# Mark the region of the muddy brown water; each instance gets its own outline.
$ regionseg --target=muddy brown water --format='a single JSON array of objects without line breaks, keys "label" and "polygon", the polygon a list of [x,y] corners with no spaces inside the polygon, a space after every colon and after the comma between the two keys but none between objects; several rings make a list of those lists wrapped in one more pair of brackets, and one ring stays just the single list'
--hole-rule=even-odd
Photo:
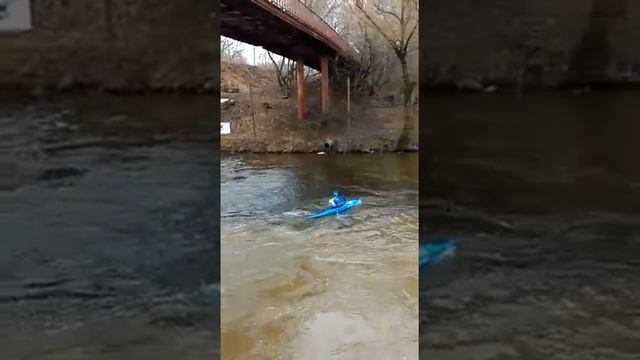
[{"label": "muddy brown water", "polygon": [[423,124],[421,163],[421,234],[447,236],[458,240],[459,249],[456,257],[422,273],[420,279],[420,331],[421,359],[443,359],[640,359],[640,161],[638,107],[640,92],[617,93],[590,93],[580,98],[568,93],[530,94],[518,98],[507,95],[430,95],[428,102],[429,124]]},{"label": "muddy brown water", "polygon": [[[314,155],[258,155],[224,156],[221,161],[221,303],[222,359],[418,359],[418,290],[417,253],[418,231],[418,155],[414,154]],[[340,190],[350,197],[361,197],[365,203],[345,214],[312,220],[303,219],[305,215],[325,207],[332,190]]]},{"label": "muddy brown water", "polygon": [[0,101],[0,273],[0,343],[2,359],[211,359],[217,352],[219,294],[218,290],[217,227],[216,144],[195,135],[218,130],[210,120],[216,104],[206,97],[157,96],[120,98],[101,95],[50,98],[46,99],[4,98]]},{"label": "muddy brown water", "polygon": [[[640,171],[636,93],[592,93],[580,98],[569,94],[536,94],[517,99],[509,96],[430,96],[430,120],[423,145],[423,195],[421,217],[423,234],[455,237],[460,246],[457,257],[421,275],[421,355],[431,359],[637,359],[640,335]],[[215,198],[215,144],[193,139],[207,130],[184,121],[198,123],[211,111],[208,99],[170,98],[113,99],[77,97],[34,101],[3,98],[0,108],[0,230],[0,330],[3,359],[107,359],[140,358],[150,353],[157,359],[196,359],[215,356],[217,292],[215,253]],[[403,165],[399,158],[362,163],[359,157],[344,161],[349,165],[319,165],[306,159],[231,157],[221,161],[229,166],[227,184],[240,185],[240,198],[222,198],[229,210],[221,221],[229,240],[222,248],[238,287],[223,290],[223,338],[233,355],[260,349],[275,357],[311,351],[349,356],[359,347],[366,356],[367,342],[380,336],[402,337],[385,348],[395,355],[411,351],[408,321],[417,304],[410,236],[416,232],[409,205],[416,202],[417,164]],[[321,206],[331,186],[374,201],[346,216],[310,226],[290,218]],[[243,184],[258,182],[263,192],[245,194],[255,202],[232,204],[245,196]],[[243,296],[255,297],[260,305],[247,314]],[[269,254],[279,254],[263,267],[255,266]],[[186,135],[174,141],[162,140],[178,131]],[[149,128],[161,141],[148,140]]]}]

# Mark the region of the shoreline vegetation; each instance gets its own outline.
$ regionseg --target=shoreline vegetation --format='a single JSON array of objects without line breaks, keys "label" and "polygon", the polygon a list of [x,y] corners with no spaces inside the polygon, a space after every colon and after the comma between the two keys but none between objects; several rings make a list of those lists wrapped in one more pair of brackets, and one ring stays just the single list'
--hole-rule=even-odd
[{"label": "shoreline vegetation", "polygon": [[[219,95],[221,91],[221,86],[205,83],[196,85],[178,86],[128,86],[114,87],[82,84],[35,86],[28,84],[6,84],[0,84],[0,94],[13,96],[36,97],[41,97],[61,95],[73,95],[100,94],[124,96],[153,95],[183,95],[187,96],[200,95]],[[484,82],[460,80],[434,83],[430,82],[421,83],[420,88],[431,93],[444,93],[449,94],[453,93],[478,94],[490,93],[503,94],[518,94],[517,82]],[[524,94],[529,93],[573,92],[580,91],[585,92],[592,91],[603,92],[640,91],[640,81],[609,81],[603,82],[568,83],[550,85],[546,84],[526,84],[522,89]]]}]

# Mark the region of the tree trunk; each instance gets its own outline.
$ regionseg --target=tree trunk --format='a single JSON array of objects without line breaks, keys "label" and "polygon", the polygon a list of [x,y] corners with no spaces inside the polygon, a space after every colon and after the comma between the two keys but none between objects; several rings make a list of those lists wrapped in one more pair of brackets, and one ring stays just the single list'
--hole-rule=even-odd
[{"label": "tree trunk", "polygon": [[403,112],[404,122],[402,130],[396,144],[396,150],[401,151],[408,150],[411,140],[411,136],[414,130],[413,123],[414,119],[411,113],[411,110],[409,106],[402,106]]},{"label": "tree trunk", "polygon": [[404,122],[402,130],[396,146],[396,150],[404,150],[408,148],[413,128],[413,118],[410,113],[411,97],[414,85],[409,76],[406,58],[406,54],[397,54],[401,64],[402,76],[404,84],[403,91],[403,104],[404,102],[403,110]]},{"label": "tree trunk", "polygon": [[408,71],[408,65],[406,59],[406,55],[402,56],[398,56],[401,66],[403,82],[403,98],[404,96],[403,102],[405,107],[410,106],[411,102],[411,96],[413,92],[414,85],[410,78]]}]

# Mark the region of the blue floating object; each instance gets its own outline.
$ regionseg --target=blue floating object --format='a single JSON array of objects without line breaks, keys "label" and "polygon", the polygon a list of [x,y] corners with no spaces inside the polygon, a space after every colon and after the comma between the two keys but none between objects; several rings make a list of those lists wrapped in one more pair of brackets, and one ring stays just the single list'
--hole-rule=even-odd
[{"label": "blue floating object", "polygon": [[342,206],[335,208],[330,207],[323,210],[307,216],[304,218],[312,219],[324,217],[329,215],[342,213],[347,211],[354,207],[362,204],[362,199],[352,199],[345,202]]},{"label": "blue floating object", "polygon": [[426,265],[432,263],[439,261],[447,257],[454,255],[457,247],[457,243],[453,240],[447,239],[433,239],[419,246],[419,264],[421,268]]}]

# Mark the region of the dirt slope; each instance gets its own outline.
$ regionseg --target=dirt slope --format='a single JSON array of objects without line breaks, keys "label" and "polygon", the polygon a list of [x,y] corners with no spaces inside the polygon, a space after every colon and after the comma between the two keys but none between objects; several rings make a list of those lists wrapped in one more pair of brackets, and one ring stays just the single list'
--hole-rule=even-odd
[{"label": "dirt slope", "polygon": [[[301,122],[297,120],[297,107],[295,97],[283,98],[281,90],[277,84],[275,74],[271,71],[246,65],[224,63],[221,67],[221,97],[231,99],[232,103],[221,106],[221,121],[231,123],[231,135],[222,135],[221,146],[223,151],[236,152],[314,152],[331,150],[340,151],[379,151],[418,150],[418,125],[417,108],[410,111],[410,120],[412,127],[409,144],[398,149],[397,144],[405,123],[404,108],[390,106],[377,99],[354,95],[351,106],[351,121],[347,115],[346,97],[336,89],[332,90],[331,103],[332,113],[324,117],[321,112],[319,82],[314,78],[308,79],[305,89],[305,120]],[[248,86],[253,83],[250,96]],[[346,132],[350,124],[351,133]]]}]

